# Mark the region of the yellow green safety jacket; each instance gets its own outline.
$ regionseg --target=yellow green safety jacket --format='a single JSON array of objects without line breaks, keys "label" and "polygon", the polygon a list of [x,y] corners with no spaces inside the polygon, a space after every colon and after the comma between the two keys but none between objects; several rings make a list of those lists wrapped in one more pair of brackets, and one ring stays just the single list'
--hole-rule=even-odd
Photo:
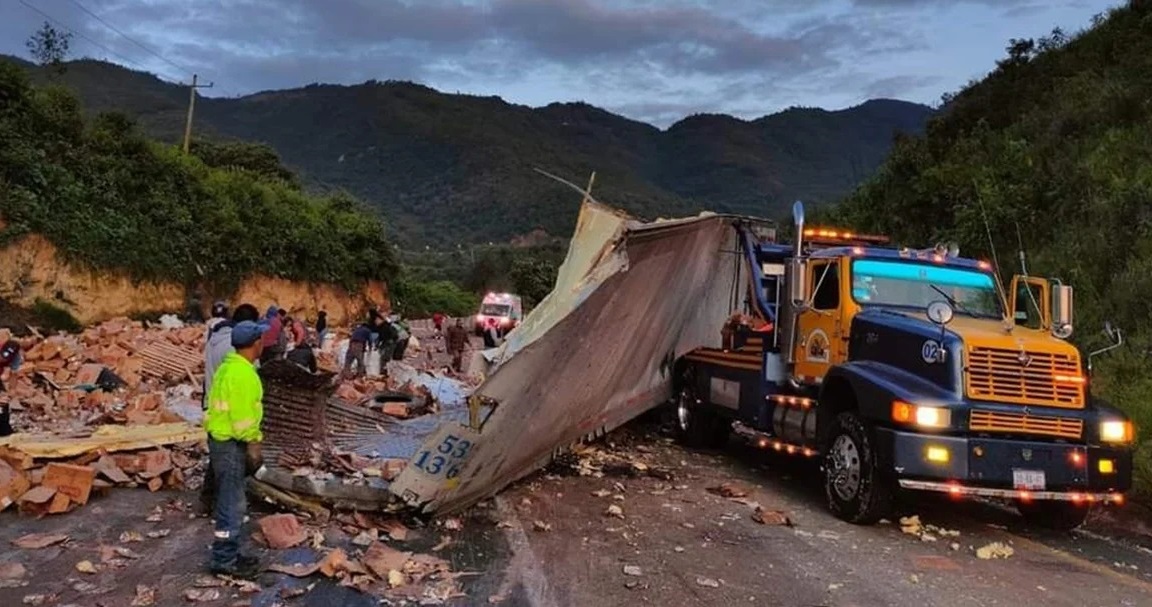
[{"label": "yellow green safety jacket", "polygon": [[205,430],[211,438],[218,441],[235,440],[245,442],[261,442],[263,438],[261,428],[263,413],[262,397],[263,393],[262,383],[253,364],[235,352],[231,352],[226,355],[214,376],[207,400],[208,406],[205,418]]}]

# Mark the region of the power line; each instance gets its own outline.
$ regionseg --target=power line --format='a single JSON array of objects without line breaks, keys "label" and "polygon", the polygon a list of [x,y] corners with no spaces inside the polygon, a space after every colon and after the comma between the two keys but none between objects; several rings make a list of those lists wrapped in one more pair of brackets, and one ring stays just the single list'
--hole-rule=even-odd
[{"label": "power line", "polygon": [[170,60],[122,31],[86,7],[77,0],[68,0],[73,4],[105,26],[112,31],[126,39],[153,56],[182,72],[187,73],[192,73],[193,71]]},{"label": "power line", "polygon": [[22,5],[38,13],[50,22],[72,34],[78,36],[93,45],[103,50],[109,54],[121,60],[142,70],[147,71],[147,68],[141,64],[126,58],[110,49],[104,45],[94,40],[81,32],[74,30],[40,9],[24,0],[18,0]]}]

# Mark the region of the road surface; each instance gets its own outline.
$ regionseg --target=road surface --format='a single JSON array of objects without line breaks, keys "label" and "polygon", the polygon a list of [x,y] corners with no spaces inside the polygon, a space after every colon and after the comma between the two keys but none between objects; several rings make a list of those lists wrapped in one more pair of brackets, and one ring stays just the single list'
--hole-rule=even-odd
[{"label": "road surface", "polygon": [[[901,507],[910,515],[960,535],[928,541],[902,531],[898,523],[864,527],[844,523],[827,514],[814,467],[734,444],[717,453],[693,453],[645,430],[611,435],[619,453],[633,453],[649,466],[667,467],[674,479],[541,475],[504,493],[498,500],[520,523],[519,565],[534,605],[704,605],[874,606],[897,605],[982,606],[1011,605],[1125,606],[1152,605],[1152,550],[1129,541],[1111,540],[1094,533],[1056,534],[1027,529],[1013,512],[987,504],[918,497]],[[765,525],[753,521],[751,501],[788,516],[794,526]],[[731,481],[751,489],[743,504],[706,490]],[[1010,546],[1015,553],[1007,559],[981,560],[975,550],[995,541]],[[624,519],[604,514],[612,503],[621,507]],[[552,527],[549,531],[533,531],[536,520]]]}]

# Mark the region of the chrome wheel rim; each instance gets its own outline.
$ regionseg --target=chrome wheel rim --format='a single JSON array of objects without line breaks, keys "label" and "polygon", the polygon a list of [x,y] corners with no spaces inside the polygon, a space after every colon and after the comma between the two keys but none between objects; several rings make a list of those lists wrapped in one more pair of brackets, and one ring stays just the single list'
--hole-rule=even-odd
[{"label": "chrome wheel rim", "polygon": [[850,501],[856,497],[861,483],[862,469],[860,453],[856,445],[849,436],[841,434],[835,440],[829,452],[828,460],[829,464],[828,474],[833,489],[840,498],[846,501]]}]

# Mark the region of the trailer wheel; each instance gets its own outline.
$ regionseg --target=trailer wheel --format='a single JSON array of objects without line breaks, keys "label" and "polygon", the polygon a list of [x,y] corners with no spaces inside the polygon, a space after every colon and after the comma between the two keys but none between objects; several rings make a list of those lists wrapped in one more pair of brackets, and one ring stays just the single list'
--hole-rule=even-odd
[{"label": "trailer wheel", "polygon": [[894,490],[887,480],[878,461],[870,429],[857,413],[851,411],[840,414],[834,421],[824,461],[825,489],[830,511],[838,518],[854,524],[872,524],[889,513],[893,500]]},{"label": "trailer wheel", "polygon": [[1059,531],[1071,531],[1083,524],[1087,517],[1089,510],[1087,506],[1064,501],[1031,501],[1027,502],[1017,501],[1016,505],[1017,509],[1026,521],[1036,526]]},{"label": "trailer wheel", "polygon": [[695,369],[689,368],[685,372],[673,403],[677,433],[680,441],[687,446],[702,448],[721,448],[726,442],[731,429],[731,421],[715,412],[710,405],[702,403],[697,394],[695,380]]}]

